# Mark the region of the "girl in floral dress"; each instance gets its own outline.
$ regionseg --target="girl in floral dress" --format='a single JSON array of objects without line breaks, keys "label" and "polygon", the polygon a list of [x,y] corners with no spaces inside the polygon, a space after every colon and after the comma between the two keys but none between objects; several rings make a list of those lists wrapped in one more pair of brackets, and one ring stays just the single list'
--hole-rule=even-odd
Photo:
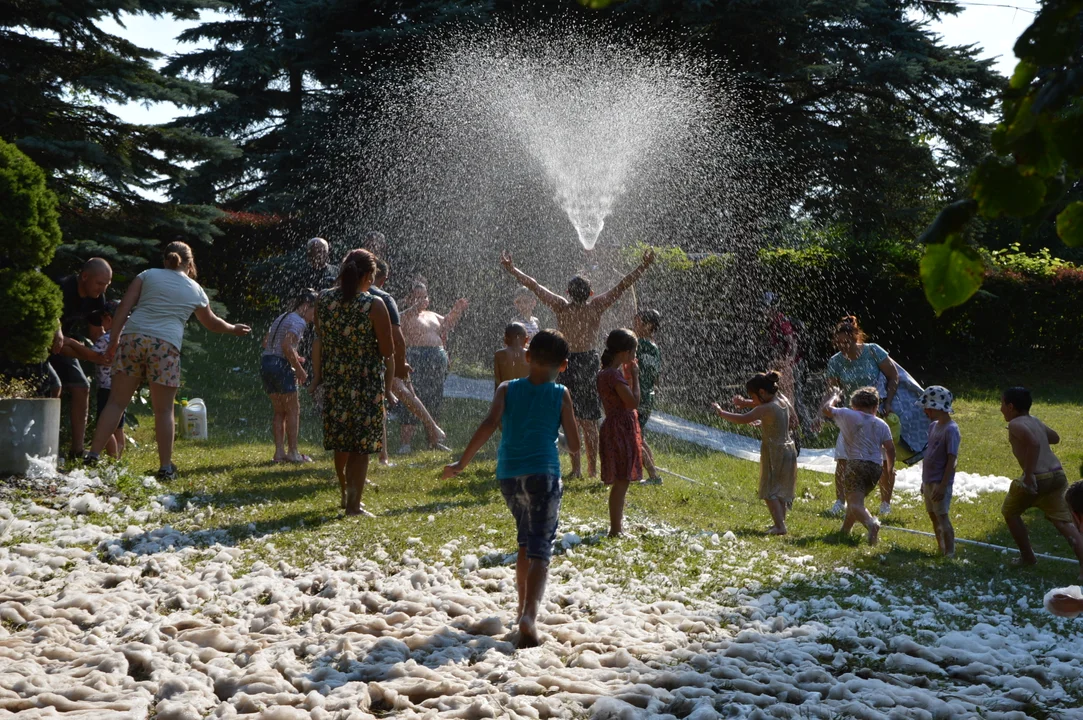
[{"label": "girl in floral dress", "polygon": [[380,451],[383,446],[384,400],[395,402],[391,389],[394,373],[393,341],[389,314],[383,302],[367,292],[375,277],[376,265],[374,256],[366,250],[354,249],[344,259],[336,286],[320,294],[316,316],[316,337],[312,350],[313,373],[312,390],[318,397],[322,395],[325,449],[334,451],[335,467],[339,482],[342,506],[348,515],[373,516],[362,506],[361,499],[366,480],[369,455]]},{"label": "girl in floral dress", "polygon": [[605,413],[599,436],[601,480],[611,488],[609,497],[610,537],[621,536],[625,501],[629,484],[642,480],[641,434],[636,410],[640,402],[639,369],[636,362],[637,338],[629,329],[619,329],[611,332],[607,338],[605,350],[601,357],[602,369],[597,378],[597,388]]}]

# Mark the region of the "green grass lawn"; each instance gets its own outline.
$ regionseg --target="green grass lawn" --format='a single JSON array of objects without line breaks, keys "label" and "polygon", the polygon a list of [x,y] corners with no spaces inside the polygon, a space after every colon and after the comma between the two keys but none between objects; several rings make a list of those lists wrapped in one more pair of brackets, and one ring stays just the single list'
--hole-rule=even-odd
[{"label": "green grass lawn", "polygon": [[[495,560],[514,549],[514,529],[494,477],[496,438],[488,444],[467,472],[453,481],[440,481],[439,473],[448,456],[430,451],[394,457],[395,468],[373,467],[364,501],[378,517],[367,521],[341,517],[330,455],[318,445],[318,421],[307,402],[302,422],[303,449],[317,460],[307,466],[271,465],[270,406],[259,385],[257,341],[228,339],[203,340],[204,354],[185,356],[183,397],[204,397],[210,409],[210,441],[178,441],[175,461],[182,474],[169,488],[182,502],[207,510],[171,515],[177,526],[226,528],[234,540],[254,550],[250,558],[285,559],[297,565],[332,552],[348,557],[399,556],[408,549],[458,563],[468,548],[450,552],[442,546],[451,538],[471,538]],[[743,580],[771,581],[770,559],[781,554],[810,556],[819,573],[842,567],[867,570],[892,582],[936,588],[1018,572],[1019,582],[1037,592],[1075,580],[1077,567],[1049,561],[1022,572],[1006,568],[1009,557],[992,550],[961,545],[954,561],[937,557],[933,539],[884,529],[879,547],[869,549],[860,532],[847,539],[838,534],[839,521],[823,513],[834,501],[831,477],[802,470],[787,538],[763,536],[770,517],[756,497],[757,465],[652,433],[649,438],[661,466],[698,481],[696,485],[668,475],[662,487],[634,487],[629,495],[630,538],[584,544],[572,553],[580,570],[602,563],[634,585],[663,575],[677,589],[713,568],[685,560],[691,546],[731,531],[748,544],[749,566],[718,573],[720,585]],[[963,432],[960,469],[986,474],[1014,475],[1016,470],[998,409],[997,384],[970,383],[960,387],[956,416]],[[1083,456],[1083,386],[1050,385],[1036,385],[1035,413],[1062,433],[1059,455],[1074,480]],[[607,528],[606,490],[599,482],[583,479],[567,483],[560,528],[587,537]],[[985,495],[975,502],[952,505],[957,537],[1012,545],[999,512],[1000,495]],[[441,419],[453,448],[462,449],[484,410],[484,403],[448,399]],[[157,467],[149,407],[133,408],[143,422],[134,434],[140,445],[123,463],[137,473],[150,473]],[[888,524],[928,531],[930,527],[919,497],[898,496]],[[1036,512],[1027,516],[1036,550],[1068,557],[1068,546]],[[635,562],[621,562],[621,555],[635,556]]]}]

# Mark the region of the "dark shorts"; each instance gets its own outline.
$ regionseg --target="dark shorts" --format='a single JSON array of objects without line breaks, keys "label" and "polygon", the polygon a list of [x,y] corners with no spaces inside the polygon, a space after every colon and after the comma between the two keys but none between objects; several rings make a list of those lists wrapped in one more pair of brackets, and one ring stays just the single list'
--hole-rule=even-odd
[{"label": "dark shorts", "polygon": [[501,479],[500,484],[502,494],[508,507],[516,521],[518,546],[526,548],[527,557],[550,561],[552,554],[552,545],[556,536],[563,485],[559,475],[534,474]]},{"label": "dark shorts", "polygon": [[[111,390],[108,388],[103,388],[99,387],[97,393],[97,411],[96,418],[100,419],[100,417],[109,400]],[[122,413],[116,429],[121,429],[125,425],[126,413]]]},{"label": "dark shorts", "polygon": [[63,387],[67,388],[74,387],[90,388],[90,383],[79,362],[76,358],[62,355],[51,355],[48,360],[50,365],[58,376]]},{"label": "dark shorts", "polygon": [[[411,384],[419,400],[434,420],[439,417],[444,395],[444,385],[447,377],[449,364],[446,352],[443,347],[409,347],[406,352],[407,362],[413,369]],[[420,425],[421,420],[404,408],[397,414],[397,418],[403,425]]]},{"label": "dark shorts", "polygon": [[265,391],[269,394],[288,394],[297,392],[296,380],[293,368],[285,358],[277,355],[263,355],[261,362],[261,377]]},{"label": "dark shorts", "polygon": [[597,387],[597,378],[600,371],[600,357],[597,351],[592,350],[568,355],[568,368],[558,376],[558,382],[568,388],[571,397],[576,418],[580,420],[599,420],[601,416],[601,407]]}]

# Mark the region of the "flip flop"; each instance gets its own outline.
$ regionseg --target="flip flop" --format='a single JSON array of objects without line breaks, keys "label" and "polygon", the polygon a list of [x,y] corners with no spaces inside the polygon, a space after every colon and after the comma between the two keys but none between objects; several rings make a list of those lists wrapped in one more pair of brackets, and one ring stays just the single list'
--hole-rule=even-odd
[{"label": "flip flop", "polygon": [[309,463],[314,462],[312,458],[307,455],[302,454],[297,456],[293,457],[288,456],[282,461],[294,464],[298,464]]}]

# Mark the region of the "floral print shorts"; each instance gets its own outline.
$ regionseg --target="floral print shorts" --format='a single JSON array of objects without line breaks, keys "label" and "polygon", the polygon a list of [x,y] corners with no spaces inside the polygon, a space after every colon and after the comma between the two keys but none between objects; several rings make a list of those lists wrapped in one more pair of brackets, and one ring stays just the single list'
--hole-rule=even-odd
[{"label": "floral print shorts", "polygon": [[171,387],[180,387],[180,352],[175,346],[166,341],[141,334],[123,334],[120,340],[112,366],[113,373],[122,373],[141,382],[145,381]]}]

